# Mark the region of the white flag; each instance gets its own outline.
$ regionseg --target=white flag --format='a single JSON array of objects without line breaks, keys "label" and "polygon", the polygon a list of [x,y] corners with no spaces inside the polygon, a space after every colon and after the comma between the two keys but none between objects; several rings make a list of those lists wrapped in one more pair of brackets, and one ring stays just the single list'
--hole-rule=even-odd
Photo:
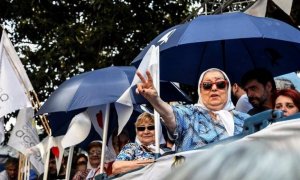
[{"label": "white flag", "polygon": [[[141,82],[138,76],[136,75],[135,74],[133,81],[130,86],[115,103],[116,110],[118,115],[118,123],[119,125],[118,134],[120,134],[122,130],[128,121],[131,115],[133,110],[133,106],[131,98],[130,93],[131,88],[138,83]],[[139,70],[145,77],[146,73],[146,70],[149,69],[152,71],[152,69],[157,69],[152,66],[158,64],[159,56],[159,46],[155,47],[157,46],[152,45],[149,49],[145,55],[138,68],[138,72]],[[156,77],[158,76],[154,75],[156,79]]]},{"label": "white flag", "polygon": [[0,117],[0,144],[4,141],[5,137],[4,122],[4,117]]},{"label": "white flag", "polygon": [[[18,115],[17,118],[16,123],[9,139],[8,145],[25,155],[28,153],[27,149],[32,147],[38,144],[39,143],[39,139],[35,124],[35,122],[33,118],[34,114],[34,112],[32,108],[25,108],[20,110]],[[42,173],[43,171],[43,163],[40,154],[37,154],[30,156],[30,161],[35,168],[38,172],[38,173]]]},{"label": "white flag", "polygon": [[[65,136],[63,135],[61,136],[59,136],[52,138],[53,142],[52,143],[52,147],[48,147],[48,151],[51,150],[52,150],[52,155],[53,153],[56,161],[56,168],[59,169],[60,169],[63,156],[64,152],[64,148],[62,144],[62,141]],[[56,172],[59,173],[59,172],[60,171]]]},{"label": "white flag", "polygon": [[23,84],[19,82],[19,76],[17,72],[13,62],[12,63],[11,58],[9,55],[7,49],[4,45],[4,42],[7,41],[5,34],[3,31],[0,46],[0,117],[1,117],[16,110],[27,107],[31,107],[31,103],[30,100],[26,94],[26,91]]},{"label": "white flag", "polygon": [[92,124],[96,131],[101,137],[103,140],[103,127],[105,119],[106,105],[99,105],[101,106],[97,106],[91,107],[86,110],[90,120],[91,120]]},{"label": "white flag", "polygon": [[6,52],[7,52],[9,61],[12,62],[19,75],[18,77],[20,82],[24,84],[24,85],[28,91],[33,91],[33,88],[31,83],[29,79],[25,69],[16,52],[15,49],[7,35],[7,34],[4,29],[2,32],[2,36],[1,40],[3,40],[3,45]]},{"label": "white flag", "polygon": [[293,0],[273,0],[274,3],[288,15],[290,15],[291,10],[293,2]]},{"label": "white flag", "polygon": [[[245,13],[255,16],[261,17],[265,17],[266,15],[267,8],[268,4],[268,0],[257,0],[254,4],[245,11]],[[290,15],[291,10],[293,2],[293,0],[272,0],[276,5],[288,15]]]},{"label": "white flag", "polygon": [[267,4],[268,0],[257,0],[254,4],[245,11],[245,13],[251,15],[261,17],[265,17],[266,13]]},{"label": "white flag", "polygon": [[89,117],[87,112],[83,112],[79,114],[78,114],[74,117],[69,125],[68,129],[65,135],[61,141],[62,147],[65,148],[77,145],[78,144],[85,140],[89,133],[91,128],[91,121]]}]

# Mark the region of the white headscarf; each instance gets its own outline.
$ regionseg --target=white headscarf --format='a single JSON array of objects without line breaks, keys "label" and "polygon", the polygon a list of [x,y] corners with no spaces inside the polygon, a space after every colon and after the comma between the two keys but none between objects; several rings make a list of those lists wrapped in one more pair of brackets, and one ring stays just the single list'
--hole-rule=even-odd
[{"label": "white headscarf", "polygon": [[[198,86],[198,93],[199,97],[197,105],[196,103],[195,105],[200,107],[205,110],[210,111],[216,114],[219,121],[220,119],[229,135],[229,136],[233,136],[234,132],[234,123],[233,116],[229,111],[233,110],[235,108],[231,100],[231,86],[230,81],[226,74],[221,70],[216,68],[210,68],[202,73],[199,79]],[[203,103],[201,95],[201,90],[200,85],[202,81],[205,74],[211,71],[217,71],[222,73],[225,79],[228,83],[227,97],[227,101],[226,104],[222,110],[217,111],[213,111],[207,108]]]}]

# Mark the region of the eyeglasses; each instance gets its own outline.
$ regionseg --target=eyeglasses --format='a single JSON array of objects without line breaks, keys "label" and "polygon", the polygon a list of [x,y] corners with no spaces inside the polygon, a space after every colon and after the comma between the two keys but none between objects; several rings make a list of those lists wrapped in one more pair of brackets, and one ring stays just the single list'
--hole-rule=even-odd
[{"label": "eyeglasses", "polygon": [[204,90],[211,90],[213,85],[215,84],[218,89],[223,89],[227,87],[227,83],[229,83],[225,80],[220,80],[213,83],[214,82],[202,82],[201,84]]},{"label": "eyeglasses", "polygon": [[153,126],[142,126],[136,127],[137,131],[145,131],[145,129],[149,130],[150,131],[155,129],[155,126],[151,125]]},{"label": "eyeglasses", "polygon": [[101,151],[92,151],[88,152],[88,155],[92,155],[96,154],[97,155],[101,155]]}]

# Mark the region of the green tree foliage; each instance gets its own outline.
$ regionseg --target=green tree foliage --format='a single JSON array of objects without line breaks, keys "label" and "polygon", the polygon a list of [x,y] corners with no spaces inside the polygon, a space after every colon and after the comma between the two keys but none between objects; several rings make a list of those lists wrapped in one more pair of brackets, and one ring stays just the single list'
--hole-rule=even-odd
[{"label": "green tree foliage", "polygon": [[[12,37],[13,44],[17,45],[16,49],[19,53],[34,87],[39,97],[40,101],[44,101],[54,89],[69,77],[71,77],[82,72],[114,65],[128,65],[149,42],[160,33],[170,27],[180,23],[193,17],[196,8],[193,4],[206,2],[208,11],[213,12],[217,10],[229,0],[145,0],[138,1],[134,0],[82,0],[78,1],[72,0],[2,0],[0,8],[0,23],[12,27],[7,29]],[[220,12],[236,11],[246,7],[249,0],[244,2],[240,5],[233,4]],[[293,20],[299,24],[299,5],[298,1],[294,0],[292,15]],[[33,44],[35,48],[30,48]]]},{"label": "green tree foliage", "polygon": [[[1,2],[0,12],[1,24],[5,21],[12,26],[12,29],[8,29],[13,37],[13,44],[19,44],[17,51],[21,54],[23,64],[26,66],[30,78],[34,87],[38,94],[41,101],[45,100],[53,90],[54,87],[59,85],[66,79],[82,72],[109,66],[112,65],[128,65],[146,44],[150,42],[154,37],[164,30],[180,22],[187,17],[189,13],[188,9],[194,1],[145,0],[141,1],[121,0],[83,0],[79,1],[65,0],[18,0],[8,1]],[[34,49],[29,48],[28,44],[36,45]]]}]

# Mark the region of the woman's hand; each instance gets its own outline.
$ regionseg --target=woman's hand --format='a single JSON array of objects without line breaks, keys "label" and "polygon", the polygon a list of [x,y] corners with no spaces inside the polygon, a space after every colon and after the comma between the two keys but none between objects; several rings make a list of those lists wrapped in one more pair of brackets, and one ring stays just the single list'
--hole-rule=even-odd
[{"label": "woman's hand", "polygon": [[173,133],[176,127],[175,118],[172,107],[167,103],[162,100],[158,95],[157,91],[154,86],[152,77],[149,71],[149,70],[146,71],[147,79],[139,72],[137,72],[138,77],[141,79],[141,83],[137,84],[137,88],[138,92],[139,93],[148,100],[153,107],[160,115],[163,119],[170,133]]},{"label": "woman's hand", "polygon": [[138,70],[137,74],[141,81],[142,82],[137,84],[137,89],[138,93],[145,97],[150,103],[153,99],[154,99],[158,97],[158,95],[157,91],[154,86],[152,77],[149,71],[148,69],[146,72],[147,78],[145,78]]}]

